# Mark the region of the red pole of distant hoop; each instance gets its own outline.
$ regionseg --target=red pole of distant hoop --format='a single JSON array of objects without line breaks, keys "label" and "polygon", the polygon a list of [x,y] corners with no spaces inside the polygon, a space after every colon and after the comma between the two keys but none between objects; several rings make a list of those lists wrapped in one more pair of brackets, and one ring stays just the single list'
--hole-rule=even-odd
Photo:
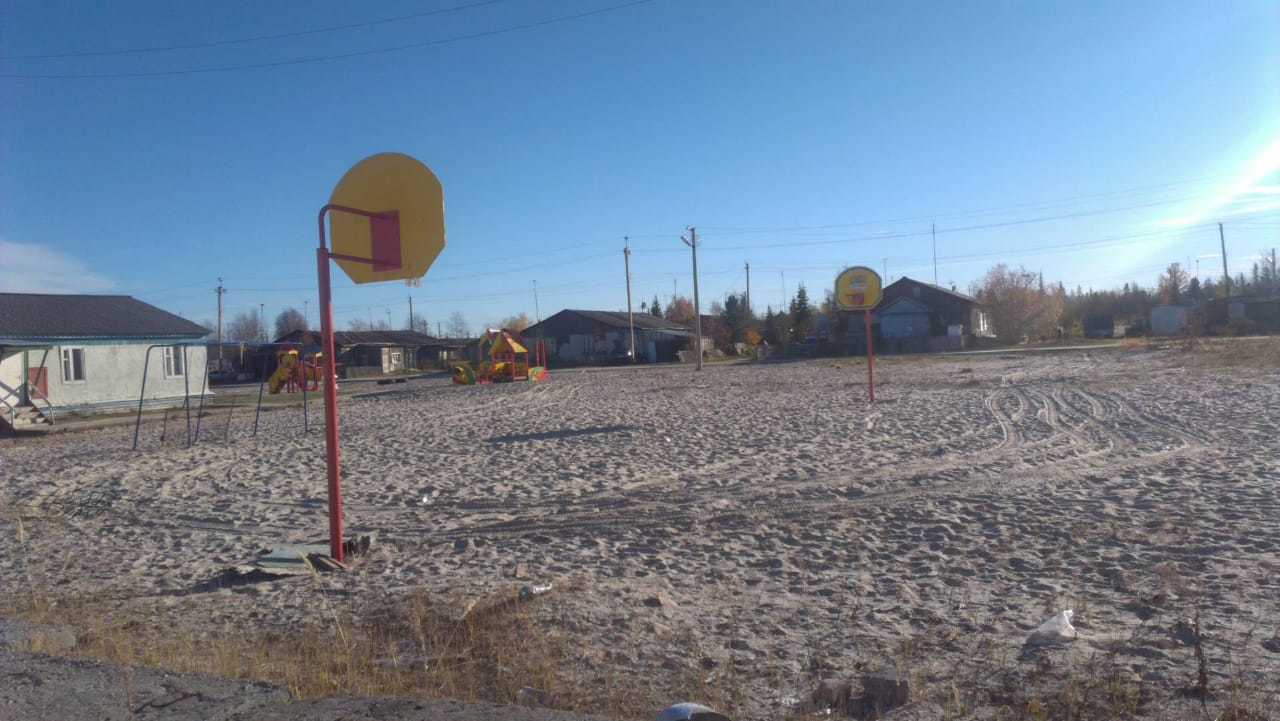
[{"label": "red pole of distant hoop", "polygon": [[330,254],[326,247],[325,230],[325,216],[330,207],[326,206],[319,212],[319,246],[317,250],[319,301],[319,309],[321,322],[324,384],[326,461],[328,480],[328,496],[330,543],[330,556],[339,562],[344,561],[343,546],[343,514],[342,507],[336,376],[336,358],[333,328],[330,270]]},{"label": "red pole of distant hoop", "polygon": [[875,400],[874,365],[875,358],[874,354],[872,334],[872,311],[868,309],[864,312],[865,328],[868,347],[867,351],[868,355],[868,384],[869,402],[874,404]]}]

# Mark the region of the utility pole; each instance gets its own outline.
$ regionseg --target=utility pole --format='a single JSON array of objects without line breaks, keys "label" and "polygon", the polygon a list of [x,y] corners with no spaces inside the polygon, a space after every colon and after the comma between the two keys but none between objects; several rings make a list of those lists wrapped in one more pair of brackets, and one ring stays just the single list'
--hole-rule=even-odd
[{"label": "utility pole", "polygon": [[781,312],[787,312],[788,306],[788,299],[785,278],[785,271],[779,270],[781,279],[783,298],[782,296]]},{"label": "utility pole", "polygon": [[624,264],[626,279],[627,308],[630,336],[630,360],[633,365],[636,361],[634,318],[632,309],[631,286],[629,267],[629,237],[624,235]]},{"label": "utility pole", "polygon": [[1224,278],[1225,298],[1230,298],[1231,292],[1231,279],[1228,268],[1228,264],[1227,253],[1225,247],[1225,238],[1222,223],[1218,223],[1220,238]]},{"label": "utility pole", "polygon": [[409,306],[409,315],[408,330],[412,331],[415,329],[414,324],[413,304],[412,295],[408,296]]},{"label": "utility pole", "polygon": [[442,329],[442,325],[441,321],[437,320],[437,337],[443,337]]},{"label": "utility pole", "polygon": [[304,324],[309,328],[309,299],[304,299]]},{"label": "utility pole", "polygon": [[749,261],[745,263],[746,284],[745,307],[747,317],[750,318],[751,314],[751,310],[750,275],[750,268]]},{"label": "utility pole", "polygon": [[218,279],[218,286],[215,290],[217,297],[217,326],[216,330],[218,349],[218,371],[222,370],[223,362],[223,296],[226,291],[222,284],[223,280],[220,276]]},{"label": "utility pole", "polygon": [[889,276],[887,270],[887,258],[882,258],[883,276],[883,282],[888,282]]},{"label": "utility pole", "polygon": [[700,311],[697,263],[697,246],[696,229],[692,225],[688,228],[690,235],[688,239],[681,237],[682,241],[692,249],[693,286],[695,318],[697,370],[701,370],[703,365],[702,356],[702,337]]},{"label": "utility pole", "polygon": [[540,310],[538,298],[537,288],[537,284],[536,279],[532,281],[533,292],[535,303],[535,322],[540,324]]},{"label": "utility pole", "polygon": [[392,311],[389,307],[385,309],[388,320],[388,329],[391,329],[392,325]]},{"label": "utility pole", "polygon": [[260,324],[262,337],[264,341],[269,340],[269,338],[265,321],[265,304],[260,302]]},{"label": "utility pole", "polygon": [[934,278],[934,286],[938,285],[937,254],[936,251],[936,223],[931,223],[932,250],[933,254]]}]

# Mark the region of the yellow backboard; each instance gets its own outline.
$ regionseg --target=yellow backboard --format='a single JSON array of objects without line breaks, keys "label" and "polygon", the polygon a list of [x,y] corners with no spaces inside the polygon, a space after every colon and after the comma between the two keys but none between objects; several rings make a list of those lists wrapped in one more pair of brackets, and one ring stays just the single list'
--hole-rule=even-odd
[{"label": "yellow backboard", "polygon": [[849,267],[838,275],[835,284],[835,294],[837,306],[843,310],[866,310],[875,308],[881,300],[882,294],[881,278],[874,270],[861,266]]},{"label": "yellow backboard", "polygon": [[396,212],[398,221],[398,243],[395,237],[394,224],[386,225],[379,220],[334,210],[330,213],[332,253],[372,259],[376,248],[391,262],[377,265],[338,259],[338,264],[350,279],[357,284],[417,278],[423,276],[445,247],[444,203],[442,186],[432,171],[414,158],[400,153],[383,153],[368,157],[355,165],[342,177],[331,195],[330,203],[372,212]]}]

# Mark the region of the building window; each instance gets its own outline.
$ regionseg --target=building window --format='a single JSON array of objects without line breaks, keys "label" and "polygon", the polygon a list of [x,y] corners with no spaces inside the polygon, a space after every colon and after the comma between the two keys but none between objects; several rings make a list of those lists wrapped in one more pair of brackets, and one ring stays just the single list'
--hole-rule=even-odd
[{"label": "building window", "polygon": [[85,381],[85,360],[83,348],[68,348],[64,347],[61,351],[62,356],[63,376],[63,381],[67,383],[80,382]]},{"label": "building window", "polygon": [[166,346],[164,349],[164,364],[166,377],[183,377],[185,370],[183,352],[184,348],[181,346]]},{"label": "building window", "polygon": [[988,317],[985,312],[980,311],[976,313],[976,324],[975,335],[986,335],[989,331],[989,326]]}]

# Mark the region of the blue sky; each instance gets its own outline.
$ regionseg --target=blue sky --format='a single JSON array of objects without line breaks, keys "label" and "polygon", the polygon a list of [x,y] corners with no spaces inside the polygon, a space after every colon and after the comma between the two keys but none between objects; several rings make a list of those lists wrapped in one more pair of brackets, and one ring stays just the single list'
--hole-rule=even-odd
[{"label": "blue sky", "polygon": [[1246,269],[1258,251],[1280,244],[1280,4],[1273,2],[902,3],[658,0],[524,30],[338,60],[223,71],[135,77],[20,77],[142,74],[277,62],[447,40],[625,4],[627,0],[503,0],[451,12],[279,39],[159,52],[48,58],[18,56],[186,45],[360,23],[470,4],[465,0],[401,0],[379,3],[80,3],[3,0],[0,15],[0,289],[129,293],[198,321],[214,317],[216,277],[225,278],[228,311],[308,305],[315,324],[314,216],[345,169],[370,153],[394,150],[414,155],[433,168],[445,186],[449,245],[418,288],[391,283],[355,287],[338,274],[334,306],[339,327],[355,317],[404,321],[411,292],[417,313],[436,321],[460,309],[475,328],[517,312],[535,315],[534,282],[542,317],[565,307],[623,309],[622,237],[631,236],[635,301],[691,293],[690,257],[678,237],[689,224],[700,229],[703,304],[745,288],[744,262],[750,262],[754,306],[776,305],[802,281],[816,297],[852,262],[932,281],[930,223],[937,224],[938,281],[965,288],[996,261],[1020,264],[1075,287],[1152,284],[1162,267],[1177,260],[1206,276],[1221,272],[1216,222],[1224,221],[1233,271]]}]

